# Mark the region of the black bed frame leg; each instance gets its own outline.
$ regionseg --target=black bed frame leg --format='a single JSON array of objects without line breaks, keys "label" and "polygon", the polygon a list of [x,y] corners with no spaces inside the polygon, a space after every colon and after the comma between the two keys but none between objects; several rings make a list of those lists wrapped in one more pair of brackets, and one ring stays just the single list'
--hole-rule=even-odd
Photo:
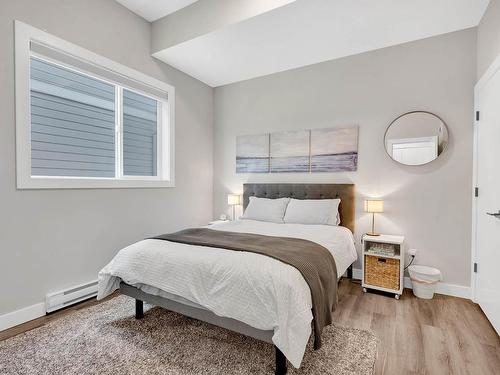
[{"label": "black bed frame leg", "polygon": [[347,272],[347,278],[352,279],[353,279],[353,267],[352,265],[348,267]]},{"label": "black bed frame leg", "polygon": [[138,319],[142,319],[144,316],[143,305],[143,301],[135,299],[135,318]]},{"label": "black bed frame leg", "polygon": [[276,360],[275,375],[283,375],[287,373],[287,361],[285,356],[275,345],[276,356]]}]

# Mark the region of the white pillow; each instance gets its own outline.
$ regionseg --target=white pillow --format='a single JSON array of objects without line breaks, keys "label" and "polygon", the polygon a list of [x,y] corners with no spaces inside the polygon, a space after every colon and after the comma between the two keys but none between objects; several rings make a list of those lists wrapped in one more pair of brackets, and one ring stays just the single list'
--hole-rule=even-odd
[{"label": "white pillow", "polygon": [[283,223],[283,218],[288,204],[291,198],[285,198],[271,199],[265,198],[249,197],[249,203],[241,219],[257,220],[262,221],[278,223]]},{"label": "white pillow", "polygon": [[301,200],[295,199],[291,199],[289,204],[288,204],[284,218],[285,223],[311,224],[334,225],[340,224],[340,217],[338,209],[340,203],[340,199],[307,199]]}]

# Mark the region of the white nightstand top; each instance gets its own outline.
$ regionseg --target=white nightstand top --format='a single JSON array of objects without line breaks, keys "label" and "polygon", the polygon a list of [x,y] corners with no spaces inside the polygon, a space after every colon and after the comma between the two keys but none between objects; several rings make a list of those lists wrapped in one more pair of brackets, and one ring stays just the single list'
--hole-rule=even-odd
[{"label": "white nightstand top", "polygon": [[366,241],[381,243],[402,244],[404,241],[404,236],[394,235],[388,235],[382,234],[378,236],[373,236],[367,235],[363,236],[363,240]]},{"label": "white nightstand top", "polygon": [[229,222],[229,220],[215,220],[210,222],[209,221],[208,225],[214,225],[222,223]]}]

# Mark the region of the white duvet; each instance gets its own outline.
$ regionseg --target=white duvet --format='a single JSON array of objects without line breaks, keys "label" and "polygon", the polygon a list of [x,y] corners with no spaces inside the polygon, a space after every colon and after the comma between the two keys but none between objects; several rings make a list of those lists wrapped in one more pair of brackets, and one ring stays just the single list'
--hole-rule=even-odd
[{"label": "white duvet", "polygon": [[[248,252],[233,251],[175,243],[161,240],[148,239],[138,242],[123,249],[99,273],[98,300],[118,289],[121,280],[148,293],[172,298],[178,301],[207,309],[220,316],[236,319],[258,329],[274,331],[273,342],[297,369],[300,365],[311,333],[312,307],[310,290],[305,280],[298,270],[291,266],[266,256]],[[339,278],[357,258],[352,233],[344,227],[323,225],[279,224],[249,220],[243,220],[212,225],[209,229],[308,239],[325,247],[334,255]]]}]

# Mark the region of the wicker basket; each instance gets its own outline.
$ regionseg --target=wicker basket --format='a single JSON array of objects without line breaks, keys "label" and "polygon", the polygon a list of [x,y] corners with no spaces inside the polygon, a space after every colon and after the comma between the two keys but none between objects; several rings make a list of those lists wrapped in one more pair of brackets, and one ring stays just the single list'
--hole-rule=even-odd
[{"label": "wicker basket", "polygon": [[377,286],[393,290],[399,290],[400,286],[400,260],[398,259],[385,258],[376,256],[365,255],[365,283],[370,285]]}]

